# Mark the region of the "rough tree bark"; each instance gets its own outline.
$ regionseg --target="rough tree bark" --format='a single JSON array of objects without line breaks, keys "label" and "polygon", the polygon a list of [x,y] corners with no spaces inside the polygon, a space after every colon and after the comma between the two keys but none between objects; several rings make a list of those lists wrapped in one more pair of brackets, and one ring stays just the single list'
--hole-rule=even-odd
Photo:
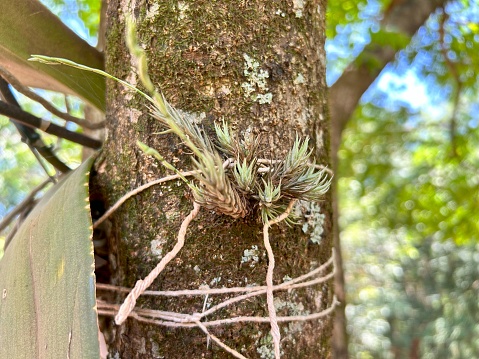
[{"label": "rough tree bark", "polygon": [[[385,66],[394,59],[396,52],[389,47],[382,47],[372,44],[365,48],[360,56],[373,57],[377,60],[379,65],[373,69],[365,65],[351,64],[334,84],[330,87],[331,141],[331,159],[334,172],[337,173],[338,161],[338,152],[341,141],[342,133],[358,104],[362,96],[379,75]],[[445,5],[446,0],[423,1],[419,0],[393,0],[386,10],[381,25],[386,29],[390,29],[401,32],[412,37],[436,9]],[[338,224],[338,217],[339,213],[338,206],[336,186],[337,177],[335,177],[332,190],[333,202],[333,228],[334,246],[336,250],[336,263],[335,292],[341,304],[336,310],[333,339],[333,356],[337,359],[348,359],[346,318],[345,313],[346,301],[345,284]]]},{"label": "rough tree bark", "polygon": [[[130,14],[137,20],[140,40],[148,53],[151,77],[172,104],[208,129],[225,119],[239,133],[249,131],[260,135],[265,148],[264,157],[281,159],[292,144],[296,134],[310,137],[315,148],[315,157],[318,163],[327,164],[329,141],[325,77],[325,0],[295,1],[278,0],[170,1],[141,1],[113,0],[109,2],[106,48],[106,71],[135,84],[139,81],[132,67],[133,61],[125,47],[125,15]],[[267,264],[261,231],[262,226],[256,215],[236,220],[204,209],[188,229],[185,247],[154,283],[152,289],[195,289],[204,284],[214,287],[230,287],[264,283]],[[149,116],[144,101],[114,83],[108,83],[107,137],[101,157],[97,161],[94,181],[107,205],[111,205],[124,193],[148,181],[164,176],[166,172],[159,164],[139,151],[135,143],[140,140],[155,148],[180,170],[190,169],[190,153],[174,136],[157,134],[165,128]],[[188,188],[180,181],[151,188],[127,202],[112,218],[110,245],[116,256],[111,260],[112,284],[132,287],[138,279],[145,277],[160,259],[152,251],[152,245],[166,254],[174,244],[180,223],[192,208],[192,197]],[[299,223],[290,227],[283,224],[271,230],[272,244],[276,256],[275,283],[281,283],[285,276],[296,277],[325,262],[331,256],[332,228],[330,196],[326,196],[319,207],[304,204],[299,210]],[[126,358],[225,358],[230,356],[214,344],[208,348],[206,336],[198,329],[172,329],[143,324],[129,318],[121,327],[111,325],[107,337],[111,355]],[[321,320],[281,325],[283,358],[326,358],[330,356],[331,317]],[[211,329],[214,334],[249,358],[270,358],[272,345],[268,343],[269,324],[238,324]],[[332,299],[332,284],[328,283],[311,288],[276,294],[283,314],[318,312],[328,307]],[[141,298],[136,306],[190,313],[201,312],[205,298],[192,297],[176,299]],[[236,315],[267,315],[265,297],[238,304],[232,312]],[[258,261],[242,262],[242,256],[258,245]],[[214,304],[225,296],[210,299]],[[119,304],[124,297],[114,298]]]}]

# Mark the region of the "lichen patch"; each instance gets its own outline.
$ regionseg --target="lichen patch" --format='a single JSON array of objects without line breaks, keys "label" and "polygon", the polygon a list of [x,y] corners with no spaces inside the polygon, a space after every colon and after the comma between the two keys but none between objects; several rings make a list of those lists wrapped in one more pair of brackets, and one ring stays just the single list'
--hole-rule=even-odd
[{"label": "lichen patch", "polygon": [[250,249],[245,249],[242,256],[241,263],[249,263],[250,267],[254,267],[257,262],[258,264],[260,252],[257,245],[253,245]]},{"label": "lichen patch", "polygon": [[163,247],[166,243],[166,239],[162,238],[163,237],[158,237],[158,238],[151,241],[150,243],[150,247],[151,253],[153,256],[162,257],[163,253]]},{"label": "lichen patch", "polygon": [[304,4],[304,0],[293,0],[293,10],[295,14],[296,17],[299,18],[303,17]]},{"label": "lichen patch", "polygon": [[243,88],[245,97],[251,99],[251,100],[260,104],[267,104],[271,103],[272,99],[272,93],[268,92],[269,88],[267,84],[267,80],[270,76],[268,71],[261,68],[259,62],[247,54],[243,54],[244,61],[244,66],[243,75],[246,77],[247,81],[242,83],[241,86]]}]

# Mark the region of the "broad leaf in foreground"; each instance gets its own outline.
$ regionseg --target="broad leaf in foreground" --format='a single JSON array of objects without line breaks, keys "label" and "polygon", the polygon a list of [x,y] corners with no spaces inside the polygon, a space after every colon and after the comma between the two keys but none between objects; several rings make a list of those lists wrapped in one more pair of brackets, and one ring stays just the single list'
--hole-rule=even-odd
[{"label": "broad leaf in foreground", "polygon": [[98,326],[95,293],[95,283],[91,220],[88,196],[88,182],[89,170],[93,160],[89,159],[66,178],[52,188],[32,211],[6,249],[4,256],[0,262],[0,358],[72,358],[99,358]]},{"label": "broad leaf in foreground", "polygon": [[77,69],[64,67],[60,68],[29,62],[28,58],[33,54],[39,54],[66,58],[94,68],[103,68],[103,55],[95,48],[91,46],[77,35],[43,5],[39,1],[23,0],[0,0],[0,64],[13,74],[23,85],[78,95],[99,109],[103,111],[105,107],[105,80],[96,74],[83,72]]}]

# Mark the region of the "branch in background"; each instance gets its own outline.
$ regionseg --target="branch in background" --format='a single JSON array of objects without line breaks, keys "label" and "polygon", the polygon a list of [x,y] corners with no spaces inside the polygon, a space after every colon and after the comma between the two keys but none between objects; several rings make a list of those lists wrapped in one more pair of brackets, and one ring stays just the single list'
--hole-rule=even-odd
[{"label": "branch in background", "polygon": [[33,91],[26,86],[22,85],[18,79],[15,76],[2,66],[0,66],[0,75],[11,85],[19,92],[33,100],[39,103],[47,110],[56,116],[70,122],[76,123],[79,126],[91,129],[98,129],[104,127],[105,121],[97,123],[91,123],[85,119],[82,119],[71,115],[67,112],[63,112],[59,110],[55,107],[48,101],[43,98]]},{"label": "branch in background", "polygon": [[[30,148],[34,151],[34,149],[57,170],[63,173],[69,172],[71,169],[54,154],[51,147],[47,146],[43,141],[37,131],[16,121],[11,119],[14,124],[21,135],[24,142],[28,144]],[[0,93],[4,100],[11,105],[20,108],[20,106],[13,95],[6,81],[0,76]]]},{"label": "branch in background", "polygon": [[447,47],[445,41],[444,42],[445,31],[444,26],[445,28],[445,23],[449,17],[447,13],[444,13],[441,17],[439,30],[438,30],[440,38],[440,49],[443,56],[446,64],[457,83],[460,83],[459,73],[458,72],[456,66],[449,58],[447,54]]},{"label": "branch in background", "polygon": [[101,147],[101,141],[89,137],[82,134],[70,131],[49,121],[37,117],[17,107],[4,102],[0,100],[0,114],[10,117],[23,124],[30,127],[37,128],[45,132],[68,140],[90,148],[94,148],[97,149]]},{"label": "branch in background", "polygon": [[50,179],[52,181],[55,183],[56,183],[56,181],[55,174],[51,174],[45,162],[45,160],[39,153],[36,148],[29,144],[28,145],[33,154],[37,160],[37,161],[43,169],[44,171]]},{"label": "branch in background", "polygon": [[[376,44],[370,44],[364,48],[363,52],[358,56],[363,58],[372,57],[377,60],[377,65],[374,69],[368,68],[367,64],[358,64],[354,62],[346,69],[340,77],[330,88],[331,140],[331,148],[333,167],[333,171],[337,173],[337,153],[341,140],[341,134],[357,106],[360,99],[364,93],[370,86],[389,62],[393,60],[397,51],[387,46],[379,46]],[[445,0],[433,0],[427,1],[412,0],[408,1],[393,1],[387,15],[381,23],[382,28],[392,28],[399,32],[412,37],[416,32],[437,9],[443,7],[447,1]]]},{"label": "branch in background", "polygon": [[456,87],[454,99],[453,110],[450,120],[449,127],[451,147],[452,153],[451,151],[452,157],[457,157],[458,155],[457,151],[456,138],[456,125],[457,115],[459,107],[460,96],[462,88],[462,83],[458,82]]},{"label": "branch in background", "polygon": [[447,54],[447,46],[444,40],[445,29],[444,29],[446,20],[447,22],[448,16],[445,12],[441,18],[439,30],[440,40],[440,50],[444,58],[446,64],[455,82],[454,100],[453,107],[453,111],[451,115],[449,127],[451,147],[451,153],[453,157],[457,157],[456,134],[456,129],[457,115],[459,107],[460,95],[462,88],[462,83],[455,63],[450,60]]},{"label": "branch in background", "polygon": [[[65,106],[66,113],[70,114],[71,112],[71,108],[70,104],[68,100],[68,96],[67,94],[63,94],[63,98]],[[56,139],[55,148],[60,148],[62,140],[63,139],[59,137]],[[69,122],[65,122],[64,127],[67,127],[68,123]]]},{"label": "branch in background", "polygon": [[42,190],[50,183],[51,183],[51,179],[47,179],[39,185],[33,189],[25,199],[19,204],[9,213],[5,217],[0,223],[0,232],[4,230],[12,221],[16,216],[26,210],[29,206],[35,202],[35,198],[36,194]]}]

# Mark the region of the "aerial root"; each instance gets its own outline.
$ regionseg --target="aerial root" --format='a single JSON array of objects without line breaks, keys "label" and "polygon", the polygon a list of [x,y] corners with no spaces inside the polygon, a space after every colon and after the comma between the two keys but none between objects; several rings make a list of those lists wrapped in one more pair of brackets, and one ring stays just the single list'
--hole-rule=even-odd
[{"label": "aerial root", "polygon": [[135,307],[137,298],[147,289],[171,260],[175,258],[184,245],[185,239],[186,231],[190,223],[197,215],[201,207],[196,203],[194,203],[194,207],[190,214],[186,217],[181,225],[178,235],[177,243],[171,251],[164,256],[160,262],[148,275],[145,279],[138,281],[121,306],[119,311],[115,318],[116,325],[120,325],[125,321],[130,313]]}]

